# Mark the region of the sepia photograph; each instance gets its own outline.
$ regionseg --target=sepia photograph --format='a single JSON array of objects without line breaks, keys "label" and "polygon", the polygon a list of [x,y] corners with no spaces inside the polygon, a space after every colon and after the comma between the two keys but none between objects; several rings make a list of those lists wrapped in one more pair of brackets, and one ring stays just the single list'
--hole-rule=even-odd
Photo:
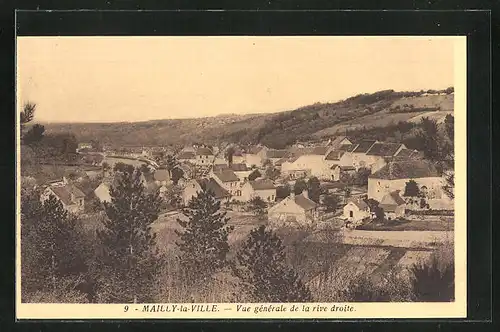
[{"label": "sepia photograph", "polygon": [[44,308],[51,308],[46,317],[115,318],[249,318],[466,317],[466,58],[465,37],[399,36],[175,37],[53,37],[17,37],[17,311],[22,317],[44,317]]}]

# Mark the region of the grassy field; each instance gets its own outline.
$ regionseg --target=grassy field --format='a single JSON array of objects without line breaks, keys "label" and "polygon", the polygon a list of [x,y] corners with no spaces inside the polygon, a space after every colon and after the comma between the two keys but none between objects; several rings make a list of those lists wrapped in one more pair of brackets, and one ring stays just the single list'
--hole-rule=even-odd
[{"label": "grassy field", "polygon": [[360,230],[389,231],[454,231],[454,221],[453,217],[444,217],[440,218],[432,217],[425,217],[420,220],[403,220],[391,221],[377,222],[373,221],[367,224],[361,226],[356,229]]}]

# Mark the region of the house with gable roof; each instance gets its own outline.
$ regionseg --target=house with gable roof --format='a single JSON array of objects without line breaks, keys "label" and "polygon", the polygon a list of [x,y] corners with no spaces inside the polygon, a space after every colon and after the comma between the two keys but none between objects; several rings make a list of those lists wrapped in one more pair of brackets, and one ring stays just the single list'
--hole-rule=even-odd
[{"label": "house with gable roof", "polygon": [[231,196],[232,197],[238,200],[242,195],[241,188],[240,180],[236,174],[230,169],[225,169],[215,172],[211,172],[211,177],[223,188],[228,191]]},{"label": "house with gable roof", "polygon": [[309,199],[308,192],[306,191],[299,195],[297,195],[292,191],[289,196],[281,201],[277,204],[268,209],[268,218],[272,225],[279,226],[308,226],[314,224],[319,217],[318,206],[315,202]]},{"label": "house with gable roof", "polygon": [[379,170],[370,175],[368,179],[368,197],[376,200],[380,202],[386,195],[394,191],[398,190],[402,193],[404,193],[407,181],[413,180],[417,183],[421,190],[426,192],[426,196],[430,199],[441,199],[445,196],[442,191],[443,179],[438,173],[434,165],[426,160],[406,160],[404,161],[392,161]]},{"label": "house with gable roof", "polygon": [[194,197],[198,195],[198,193],[204,190],[208,190],[212,192],[215,196],[215,198],[221,201],[228,201],[231,197],[230,193],[212,178],[204,178],[200,179],[193,179],[187,182],[186,183],[183,190],[182,197],[184,205],[188,205],[190,200]]},{"label": "house with gable roof", "polygon": [[388,220],[404,217],[405,214],[406,204],[405,200],[400,196],[400,190],[395,190],[385,195],[381,200],[378,206],[383,209],[385,216]]},{"label": "house with gable roof", "polygon": [[379,142],[376,140],[361,140],[357,145],[355,149],[350,153],[351,155],[352,166],[356,168],[357,169],[365,167],[369,168],[368,167],[369,164],[372,159],[368,156],[367,158],[367,153],[374,144]]},{"label": "house with gable roof", "polygon": [[343,217],[348,221],[356,223],[370,218],[371,214],[370,209],[366,202],[360,199],[353,198],[348,200],[347,204],[343,207]]},{"label": "house with gable roof", "polygon": [[270,149],[265,146],[261,145],[256,145],[258,146],[253,146],[248,149],[244,155],[245,159],[245,163],[246,163],[248,167],[256,166],[257,167],[262,167],[263,164],[267,157],[267,152]]},{"label": "house with gable roof", "polygon": [[79,188],[74,185],[70,183],[67,183],[63,185],[50,186],[46,187],[41,196],[41,200],[42,202],[48,199],[52,195],[56,197],[62,204],[63,208],[69,212],[77,214],[83,212],[84,209],[85,195]]},{"label": "house with gable roof", "polygon": [[245,182],[241,188],[242,193],[241,200],[244,201],[249,201],[255,197],[260,197],[263,201],[268,202],[274,202],[276,198],[276,187],[273,181],[269,180],[255,180],[253,181],[249,181]]},{"label": "house with gable roof", "polygon": [[371,169],[372,173],[376,172],[382,168],[387,164],[387,160],[391,160],[392,158],[396,157],[401,150],[406,149],[405,145],[400,143],[374,143],[366,153],[366,167]]},{"label": "house with gable roof", "polygon": [[215,160],[215,156],[212,150],[206,147],[200,147],[196,149],[195,154],[195,159],[194,163],[201,166],[205,166],[213,164],[214,160]]}]

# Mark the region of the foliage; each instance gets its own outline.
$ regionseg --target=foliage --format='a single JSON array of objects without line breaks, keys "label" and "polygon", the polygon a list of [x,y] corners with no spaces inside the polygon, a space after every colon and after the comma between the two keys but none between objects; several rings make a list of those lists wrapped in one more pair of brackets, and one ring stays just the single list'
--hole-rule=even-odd
[{"label": "foliage", "polygon": [[20,118],[21,128],[23,128],[23,124],[24,125],[32,121],[34,117],[36,109],[36,104],[29,102],[23,106],[23,109],[20,114]]},{"label": "foliage", "polygon": [[412,275],[411,283],[414,296],[416,301],[425,302],[449,302],[454,300],[454,277],[455,279],[453,262],[441,267],[436,256],[432,256],[429,262],[414,265],[411,269]]},{"label": "foliage", "polygon": [[380,221],[384,220],[385,216],[385,214],[384,209],[377,205],[374,209],[373,211],[375,212],[376,219]]},{"label": "foliage", "polygon": [[337,209],[340,203],[340,202],[339,198],[335,195],[331,194],[326,194],[323,199],[323,202],[322,202],[326,209],[326,212],[335,212]]},{"label": "foliage", "polygon": [[450,199],[454,199],[454,172],[449,172],[445,177],[445,183],[442,189],[445,193]]},{"label": "foliage", "polygon": [[275,168],[271,165],[269,166],[268,166],[265,172],[265,174],[268,179],[275,180],[280,177],[280,173],[279,169]]},{"label": "foliage", "polygon": [[230,146],[225,150],[224,155],[225,159],[227,160],[229,165],[231,165],[233,162],[233,157],[235,153],[236,152],[234,147],[232,146]]},{"label": "foliage", "polygon": [[405,187],[404,196],[409,197],[420,197],[421,195],[421,193],[417,183],[413,180],[412,179],[407,182],[406,181]]},{"label": "foliage", "polygon": [[123,173],[117,175],[117,183],[110,188],[111,202],[105,202],[104,206],[107,218],[103,221],[104,229],[96,231],[102,250],[98,264],[99,272],[99,296],[101,302],[145,302],[151,299],[153,295],[150,285],[155,277],[155,270],[157,262],[156,236],[151,230],[151,225],[158,217],[161,202],[157,193],[147,194],[141,182],[141,173],[138,168],[132,171],[126,169]]},{"label": "foliage", "polygon": [[353,180],[353,184],[360,186],[364,186],[368,185],[368,180],[370,173],[371,175],[371,170],[367,168],[363,167],[362,167],[358,169],[355,175]]},{"label": "foliage", "polygon": [[24,135],[22,138],[22,143],[27,145],[31,145],[36,144],[42,141],[45,130],[44,126],[39,124],[34,124]]},{"label": "foliage", "polygon": [[294,189],[293,189],[295,194],[298,195],[300,195],[303,191],[308,189],[307,183],[302,179],[300,179],[295,182]]},{"label": "foliage", "polygon": [[[174,169],[178,168],[179,164],[179,162],[176,157],[170,154],[169,153],[166,157],[165,164],[168,171],[171,179],[174,177],[173,172]],[[177,178],[177,182],[178,180],[180,178]],[[176,174],[179,175],[179,173]]]},{"label": "foliage", "polygon": [[181,212],[188,220],[177,219],[178,224],[182,227],[181,231],[175,231],[181,240],[176,243],[180,251],[179,260],[183,270],[183,279],[189,285],[199,284],[204,282],[216,272],[222,270],[226,265],[226,256],[229,251],[228,236],[234,227],[227,225],[230,219],[226,217],[226,212],[221,211],[221,202],[215,198],[215,194],[209,190],[204,189],[191,199],[186,207]]},{"label": "foliage", "polygon": [[22,276],[22,289],[23,299],[32,296],[37,292],[50,293],[57,292],[60,283],[67,278],[77,277],[87,271],[87,267],[81,240],[78,220],[64,209],[63,205],[54,195],[50,195],[42,204],[39,199],[39,191],[24,191],[21,198],[21,212],[22,244],[21,248],[22,264],[21,270]]},{"label": "foliage", "polygon": [[289,184],[286,184],[282,186],[278,186],[276,189],[276,198],[278,199],[282,199],[287,197],[290,195],[291,189]]},{"label": "foliage", "polygon": [[236,258],[232,266],[234,275],[241,279],[245,286],[245,288],[255,302],[308,302],[312,300],[311,294],[308,288],[304,285],[295,271],[286,264],[285,253],[285,249],[280,239],[270,230],[266,230],[265,226],[261,226],[251,231],[246,242],[237,253]]},{"label": "foliage", "polygon": [[441,157],[440,152],[438,138],[438,129],[437,122],[427,117],[423,117],[420,124],[421,128],[417,136],[422,142],[423,146],[423,150],[425,158],[429,160],[434,162],[439,161]]},{"label": "foliage", "polygon": [[261,219],[265,218],[267,203],[259,196],[254,196],[249,202],[249,204],[250,208],[259,219]]},{"label": "foliage", "polygon": [[165,198],[169,206],[175,209],[179,208],[182,204],[182,189],[177,185],[173,185],[168,187],[167,191],[165,193]]},{"label": "foliage", "polygon": [[255,169],[248,177],[248,178],[249,181],[253,181],[258,178],[262,176],[262,175],[259,170]]},{"label": "foliage", "polygon": [[324,191],[320,185],[320,182],[317,177],[311,177],[307,182],[307,187],[309,199],[317,203],[319,203],[320,196],[324,193]]},{"label": "foliage", "polygon": [[129,174],[133,172],[134,170],[134,166],[121,162],[119,162],[114,165],[113,170],[114,172],[118,172],[126,174]]}]

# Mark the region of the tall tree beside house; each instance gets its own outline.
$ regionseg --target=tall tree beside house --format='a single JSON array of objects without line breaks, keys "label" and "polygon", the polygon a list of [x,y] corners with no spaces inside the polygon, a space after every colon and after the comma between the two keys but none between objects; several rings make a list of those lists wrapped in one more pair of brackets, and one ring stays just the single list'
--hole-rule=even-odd
[{"label": "tall tree beside house", "polygon": [[270,230],[266,230],[265,226],[261,226],[252,230],[245,243],[237,253],[236,258],[232,265],[233,274],[239,278],[242,282],[245,290],[255,302],[310,302],[312,299],[311,293],[301,280],[297,274],[286,262],[285,253],[285,249],[280,238]]},{"label": "tall tree beside house", "polygon": [[179,167],[179,162],[175,156],[170,154],[169,153],[166,157],[165,163],[167,171],[168,171],[171,179],[173,176],[173,170],[177,168],[178,165]]},{"label": "tall tree beside house", "polygon": [[179,262],[183,270],[183,279],[188,286],[192,285],[201,286],[215,273],[227,266],[226,257],[229,251],[228,237],[233,228],[232,226],[228,225],[229,219],[224,211],[221,210],[221,202],[217,200],[213,191],[204,189],[191,199],[186,207],[182,209],[182,213],[187,219],[177,219],[178,224],[183,228],[175,231],[180,240],[176,243],[180,251]]},{"label": "tall tree beside house", "polygon": [[229,146],[225,151],[224,153],[224,157],[227,161],[229,165],[232,165],[233,161],[233,157],[235,153],[236,152],[234,147],[233,146]]},{"label": "tall tree beside house", "polygon": [[131,173],[128,169],[117,177],[117,183],[110,188],[111,202],[105,202],[104,207],[107,218],[103,222],[104,228],[96,233],[102,250],[97,267],[98,271],[99,299],[103,302],[117,303],[146,302],[153,298],[151,283],[154,281],[159,262],[157,261],[156,234],[151,231],[151,225],[158,218],[161,202],[158,193],[147,193],[141,182],[141,173],[139,169],[135,169]]},{"label": "tall tree beside house", "polygon": [[249,203],[250,208],[259,219],[265,219],[267,203],[259,196],[256,196],[250,200]]},{"label": "tall tree beside house", "polygon": [[421,129],[417,136],[421,141],[423,145],[423,150],[425,158],[431,161],[436,162],[441,161],[441,156],[439,147],[438,130],[437,122],[427,117],[422,117],[420,125]]},{"label": "tall tree beside house", "polygon": [[406,182],[405,187],[404,196],[409,197],[420,197],[421,193],[417,183],[413,180],[408,180],[410,181]]},{"label": "tall tree beside house", "polygon": [[317,177],[312,177],[308,179],[307,185],[308,195],[311,200],[317,203],[319,203],[320,197],[324,192],[320,185],[320,182]]},{"label": "tall tree beside house", "polygon": [[303,191],[308,189],[307,183],[302,179],[300,179],[295,182],[294,189],[293,189],[295,194],[298,195],[300,195]]},{"label": "tall tree beside house", "polygon": [[326,212],[334,212],[336,211],[338,207],[340,202],[337,196],[332,194],[326,194],[324,198],[323,199],[323,203]]},{"label": "tall tree beside house", "polygon": [[74,289],[82,285],[87,272],[86,258],[84,254],[86,251],[81,240],[81,226],[76,218],[65,210],[61,203],[55,196],[51,195],[41,204],[38,191],[28,193],[24,192],[21,198],[21,233],[22,239],[21,254],[22,302],[32,302],[38,300],[48,302],[61,302],[65,301],[74,302],[87,302],[86,294]]},{"label": "tall tree beside house", "polygon": [[36,104],[35,104],[31,102],[27,102],[27,103],[23,105],[23,109],[20,113],[20,120],[21,132],[22,132],[26,124],[32,121],[34,118],[35,113],[36,109]]},{"label": "tall tree beside house", "polygon": [[180,167],[176,167],[172,169],[171,174],[171,179],[174,185],[177,185],[180,179],[184,177],[184,172]]}]

